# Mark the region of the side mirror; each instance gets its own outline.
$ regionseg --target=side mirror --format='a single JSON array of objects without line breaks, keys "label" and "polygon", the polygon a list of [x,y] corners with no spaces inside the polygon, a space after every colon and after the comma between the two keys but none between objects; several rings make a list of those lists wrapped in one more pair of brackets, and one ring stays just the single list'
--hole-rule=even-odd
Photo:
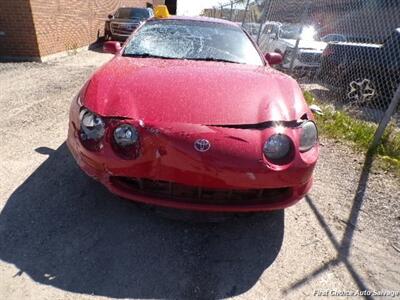
[{"label": "side mirror", "polygon": [[279,53],[273,52],[269,52],[265,54],[265,58],[269,64],[270,65],[278,65],[282,63],[283,62],[283,58],[281,54]]},{"label": "side mirror", "polygon": [[120,42],[114,41],[108,41],[104,43],[103,47],[103,51],[107,53],[115,54],[119,53],[122,48]]},{"label": "side mirror", "polygon": [[113,15],[109,14],[108,17],[108,19],[113,19],[115,17]]}]

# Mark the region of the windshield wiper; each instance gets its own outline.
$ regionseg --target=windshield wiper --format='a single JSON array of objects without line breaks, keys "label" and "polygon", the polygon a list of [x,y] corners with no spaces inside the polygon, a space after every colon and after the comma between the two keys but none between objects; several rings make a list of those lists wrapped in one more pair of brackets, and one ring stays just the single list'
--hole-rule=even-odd
[{"label": "windshield wiper", "polygon": [[211,57],[199,58],[190,58],[172,57],[164,56],[151,54],[149,53],[124,53],[123,56],[141,58],[155,58],[166,59],[185,60],[190,60],[205,61],[209,61],[222,62],[238,64],[242,64],[242,63],[235,61]]},{"label": "windshield wiper", "polygon": [[148,53],[125,53],[122,55],[128,57],[145,58],[152,58],[169,59],[183,59],[181,58],[172,57],[156,55]]},{"label": "windshield wiper", "polygon": [[224,59],[211,57],[206,57],[204,58],[185,58],[188,60],[194,60],[205,61],[209,61],[222,62],[238,64],[242,64],[241,62]]}]

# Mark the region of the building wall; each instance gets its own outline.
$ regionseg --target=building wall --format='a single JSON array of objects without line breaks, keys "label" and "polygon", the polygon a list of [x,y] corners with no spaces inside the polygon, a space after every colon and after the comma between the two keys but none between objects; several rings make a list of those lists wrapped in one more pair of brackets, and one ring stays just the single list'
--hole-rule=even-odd
[{"label": "building wall", "polygon": [[24,57],[39,56],[39,54],[31,10],[29,0],[0,0],[0,56],[15,56]]},{"label": "building wall", "polygon": [[[125,6],[130,6],[145,7],[147,3],[153,4],[153,0],[0,0],[0,56],[23,58],[32,58],[41,57],[60,52],[71,50],[85,46],[95,42],[104,32],[104,23],[108,15],[114,12],[118,7]],[[154,0],[155,5],[163,3],[163,0]]]},{"label": "building wall", "polygon": [[39,0],[31,0],[31,6],[36,33],[40,56],[44,56],[55,53],[75,49],[90,44],[96,41],[98,37],[103,36],[104,30],[104,23],[108,15],[116,10],[119,6],[132,6],[145,7],[147,0],[61,0],[57,1]]}]

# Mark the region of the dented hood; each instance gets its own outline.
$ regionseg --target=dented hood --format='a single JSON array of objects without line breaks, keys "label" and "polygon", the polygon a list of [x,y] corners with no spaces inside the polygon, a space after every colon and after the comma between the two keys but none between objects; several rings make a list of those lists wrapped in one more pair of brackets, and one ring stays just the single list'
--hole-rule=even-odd
[{"label": "dented hood", "polygon": [[215,62],[152,59],[148,58],[132,58],[117,56],[93,75],[87,88],[84,99],[84,105],[93,111],[103,116],[126,117],[138,120],[164,122],[177,122],[210,125],[237,124],[253,124],[268,121],[290,121],[299,119],[308,109],[304,101],[301,90],[295,80],[271,68]]}]

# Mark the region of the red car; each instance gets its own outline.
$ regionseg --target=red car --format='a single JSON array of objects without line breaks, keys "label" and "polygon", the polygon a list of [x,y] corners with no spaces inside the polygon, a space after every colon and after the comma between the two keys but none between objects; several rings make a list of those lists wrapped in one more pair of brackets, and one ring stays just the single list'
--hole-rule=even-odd
[{"label": "red car", "polygon": [[248,35],[236,23],[208,18],[186,18],[173,16],[165,18],[152,18],[135,31],[122,47],[118,42],[106,42],[104,49],[115,54],[114,58],[94,73],[72,102],[67,145],[79,165],[87,174],[103,183],[111,192],[128,199],[154,205],[201,211],[238,212],[265,211],[285,208],[300,200],[309,190],[312,184],[313,172],[319,153],[317,129],[311,112],[304,100],[301,90],[295,80],[273,69],[270,65],[280,63],[282,58],[279,54],[262,54]]}]

